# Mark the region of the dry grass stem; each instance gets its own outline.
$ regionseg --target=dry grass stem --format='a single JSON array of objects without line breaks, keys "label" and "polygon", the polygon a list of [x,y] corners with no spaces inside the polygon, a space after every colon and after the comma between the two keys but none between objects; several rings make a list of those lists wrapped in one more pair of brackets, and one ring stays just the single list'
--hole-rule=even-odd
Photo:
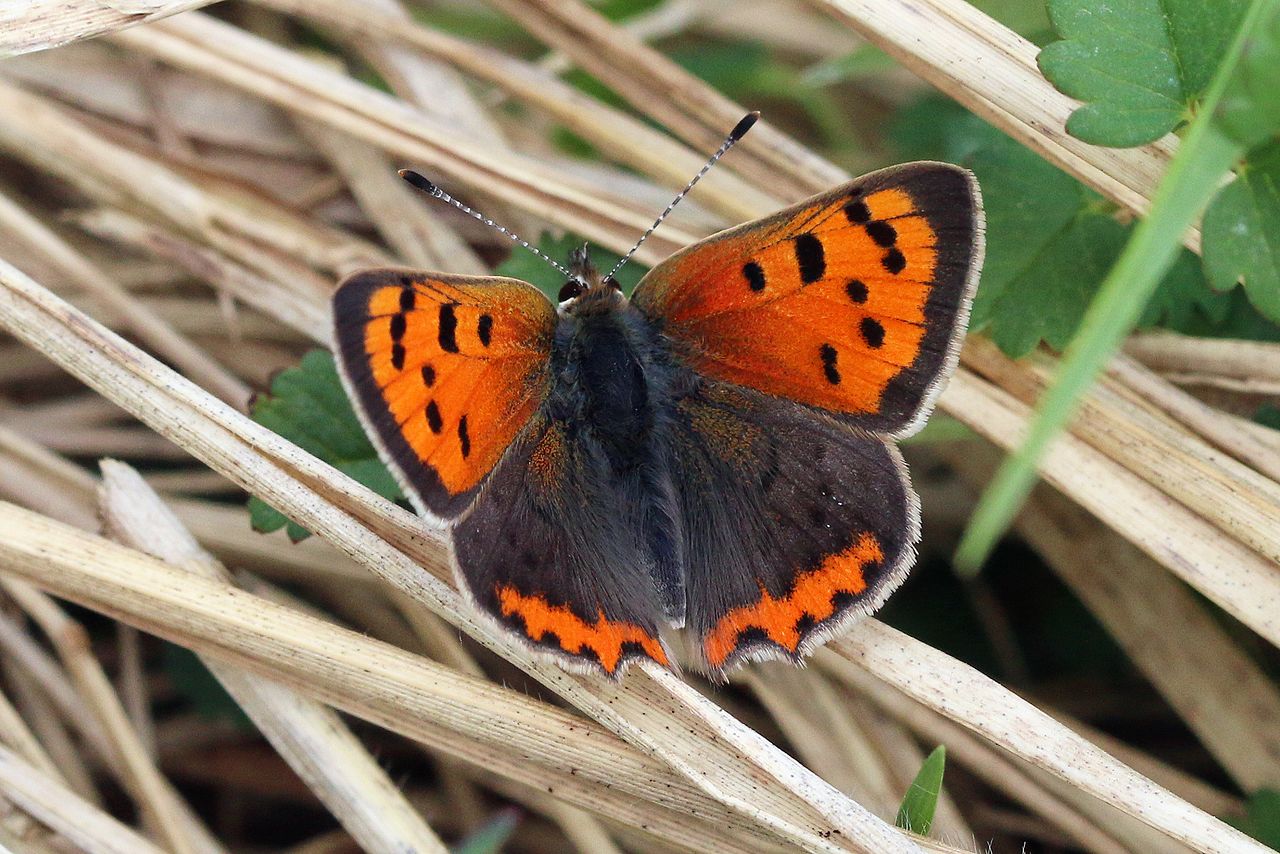
[{"label": "dry grass stem", "polygon": [[[1220,529],[1152,485],[1109,460],[1107,456],[1071,435],[1060,437],[1041,464],[1040,475],[1118,533],[1272,643],[1280,643],[1280,613],[1273,603],[1280,601],[1280,580],[1273,563],[1238,541],[1221,535]],[[1010,394],[966,372],[958,372],[944,395],[950,412],[984,437],[1006,450],[1017,445],[1031,408]]]},{"label": "dry grass stem", "polygon": [[[1042,488],[1018,520],[1018,530],[1091,611],[1242,788],[1251,790],[1276,783],[1276,764],[1280,756],[1280,692],[1180,582],[1127,541],[1105,529],[1079,507]],[[949,455],[950,462],[975,482],[985,482],[991,467],[970,453]],[[1124,567],[1120,574],[1107,568]]]},{"label": "dry grass stem", "polygon": [[0,586],[40,627],[55,649],[76,691],[76,701],[93,714],[106,740],[106,759],[114,768],[116,775],[142,811],[147,822],[168,847],[179,854],[219,854],[224,850],[159,771],[131,724],[118,696],[90,647],[88,635],[81,625],[68,617],[48,596],[31,586],[14,579],[0,579]]},{"label": "dry grass stem", "polygon": [[86,259],[34,216],[0,192],[0,225],[46,257],[77,285],[107,304],[136,334],[159,354],[177,365],[203,386],[229,403],[240,408],[246,407],[250,394],[250,389],[175,330]]},{"label": "dry grass stem", "polygon": [[[196,12],[152,27],[121,32],[114,37],[129,48],[243,88],[263,98],[338,129],[450,179],[484,189],[519,208],[536,213],[616,251],[625,251],[651,221],[651,214],[586,183],[571,187],[563,174],[558,179],[536,160],[459,137],[457,132],[403,102],[287,50]],[[652,264],[697,237],[674,227],[653,238],[636,257]]]},{"label": "dry grass stem", "polygon": [[[550,47],[560,50],[593,76],[697,150],[713,151],[727,133],[747,111],[632,35],[614,26],[597,10],[577,0],[494,0],[493,4]],[[729,166],[759,187],[769,187],[787,202],[828,188],[848,178],[843,171],[762,121],[737,148]]]},{"label": "dry grass stem", "polygon": [[[704,149],[693,150],[619,110],[611,108],[543,70],[502,53],[405,21],[394,15],[372,11],[359,16],[351,16],[346,5],[338,0],[257,0],[264,5],[302,15],[323,22],[348,35],[396,42],[442,60],[478,78],[490,83],[536,107],[599,148],[606,155],[678,189],[705,161]],[[698,202],[726,216],[730,222],[753,218],[780,206],[780,201],[726,169],[709,173],[698,189]],[[721,136],[733,123],[721,129]]]},{"label": "dry grass stem", "polygon": [[105,854],[163,854],[163,850],[84,800],[61,784],[28,763],[12,750],[0,745],[0,787],[8,799],[77,846],[80,850]]},{"label": "dry grass stem", "polygon": [[873,702],[927,740],[946,745],[951,759],[963,762],[982,779],[1075,841],[1091,850],[1114,852],[1124,850],[1117,841],[1072,807],[1047,791],[1022,768],[946,717],[882,681],[838,652],[829,651],[818,654],[818,663],[828,673]]},{"label": "dry grass stem", "polygon": [[[1136,396],[1108,376],[1098,383],[1082,401],[1080,416],[1072,423],[1072,433],[1268,559],[1273,565],[1280,560],[1280,484],[1220,452],[1199,437],[1145,405],[1134,405]],[[1032,406],[1052,378],[1054,366],[1047,356],[1014,363],[984,339],[975,339],[966,347],[965,363],[1012,392],[1024,403]],[[1251,591],[1274,607],[1280,603],[1280,592],[1270,594],[1265,586]],[[1131,369],[1125,375],[1138,377]],[[1176,391],[1165,386],[1170,396]]]},{"label": "dry grass stem", "polygon": [[88,232],[105,240],[149,253],[175,262],[216,289],[260,310],[317,343],[327,344],[331,335],[331,323],[327,307],[319,294],[301,295],[295,289],[279,284],[280,279],[262,275],[228,258],[221,253],[182,237],[170,231],[115,210],[100,209],[76,216],[76,222]]},{"label": "dry grass stem", "polygon": [[124,2],[103,3],[92,0],[33,0],[33,2],[7,4],[0,12],[0,57],[52,48],[71,42],[207,5],[213,0],[128,0]]},{"label": "dry grass stem", "polygon": [[[365,849],[375,851],[445,852],[447,848],[412,809],[389,778],[333,711],[297,695],[293,691],[241,670],[211,660],[210,669],[286,761]],[[102,463],[101,508],[106,529],[119,541],[215,582],[230,584],[227,571],[202,549],[135,471],[120,463],[108,460]]]},{"label": "dry grass stem", "polygon": [[41,743],[6,696],[0,693],[0,742],[12,749],[21,758],[30,764],[38,771],[54,781],[66,785],[67,781]]}]

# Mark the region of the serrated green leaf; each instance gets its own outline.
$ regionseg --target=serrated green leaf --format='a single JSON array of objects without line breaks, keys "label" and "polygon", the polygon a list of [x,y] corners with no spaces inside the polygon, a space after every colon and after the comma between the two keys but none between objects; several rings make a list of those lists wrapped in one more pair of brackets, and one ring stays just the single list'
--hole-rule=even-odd
[{"label": "serrated green leaf", "polygon": [[[380,458],[364,431],[342,387],[332,355],[324,350],[313,350],[305,355],[298,366],[281,372],[272,382],[270,393],[257,397],[252,408],[253,419],[383,496],[394,500],[401,497],[399,486]],[[290,539],[297,543],[311,534],[256,497],[251,497],[248,504],[251,522],[255,530],[266,533],[285,528]]]},{"label": "serrated green leaf", "polygon": [[[938,157],[972,168],[982,189],[987,222],[987,254],[971,320],[971,330],[987,332],[1004,352],[1015,357],[1025,355],[1043,341],[1060,351],[1074,335],[1105,274],[1120,252],[1129,229],[1116,221],[1104,199],[1023,146],[950,102],[931,97],[903,109],[889,132],[907,157]],[[1198,317],[1221,318],[1228,311],[1230,299],[1210,291],[1193,256],[1185,252],[1158,289],[1143,316],[1143,325],[1177,325]]]},{"label": "serrated green leaf", "polygon": [[1229,293],[1219,293],[1212,289],[1206,279],[1201,261],[1193,252],[1183,249],[1157,289],[1137,325],[1144,328],[1155,326],[1181,331],[1200,323],[1223,324],[1231,311],[1233,299]]},{"label": "serrated green leaf", "polygon": [[1204,269],[1212,285],[1221,290],[1228,290],[1241,280],[1251,302],[1264,316],[1280,322],[1280,143],[1273,143],[1252,153],[1233,182],[1219,192],[1205,214],[1202,223]]},{"label": "serrated green leaf", "polygon": [[1061,92],[1086,102],[1067,121],[1067,132],[1089,143],[1120,147],[1135,146],[1156,140],[1183,121],[1210,81],[1247,8],[1246,0],[1098,0],[1049,0],[1049,13],[1061,40],[1046,46],[1037,59],[1042,72]]},{"label": "serrated green leaf", "polygon": [[899,808],[895,822],[898,827],[922,835],[927,835],[930,831],[943,781],[946,754],[945,747],[940,745],[934,749],[926,759],[907,791]]},{"label": "serrated green leaf", "polygon": [[1246,815],[1241,819],[1228,818],[1227,822],[1262,843],[1276,850],[1280,850],[1280,790],[1264,788],[1251,795],[1246,803]]},{"label": "serrated green leaf", "polygon": [[1019,450],[1003,462],[979,503],[955,555],[956,569],[963,574],[976,573],[1034,485],[1037,465],[1051,443],[1076,412],[1081,398],[1127,333],[1135,326],[1165,275],[1180,255],[1182,237],[1207,207],[1221,185],[1221,179],[1246,152],[1213,120],[1224,93],[1230,88],[1241,63],[1244,47],[1280,14],[1280,0],[1253,0],[1204,95],[1203,110],[1192,120],[1177,151],[1155,191],[1147,216],[1138,224],[1086,312],[1081,329],[1066,350],[1053,383],[1045,390]]},{"label": "serrated green leaf", "polygon": [[1026,355],[1043,341],[1056,350],[1062,350],[1074,335],[1100,282],[1124,244],[1126,230],[1110,216],[1083,210],[1048,239],[988,305],[991,337],[1004,352],[1014,357]]},{"label": "serrated green leaf", "polygon": [[1280,11],[1275,11],[1244,46],[1239,69],[1224,94],[1215,112],[1215,121],[1223,131],[1246,149],[1251,149],[1280,134],[1280,99],[1276,96],[1280,88]]}]

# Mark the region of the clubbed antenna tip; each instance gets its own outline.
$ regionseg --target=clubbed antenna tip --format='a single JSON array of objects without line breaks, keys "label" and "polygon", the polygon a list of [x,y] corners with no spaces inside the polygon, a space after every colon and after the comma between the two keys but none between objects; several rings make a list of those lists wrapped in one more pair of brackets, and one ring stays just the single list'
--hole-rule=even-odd
[{"label": "clubbed antenna tip", "polygon": [[440,192],[439,188],[419,173],[409,169],[402,169],[398,171],[399,176],[412,185],[434,197],[439,197]]},{"label": "clubbed antenna tip", "polygon": [[752,111],[742,118],[729,134],[729,138],[735,142],[739,140],[750,130],[760,117],[760,111]]},{"label": "clubbed antenna tip", "polygon": [[622,266],[626,263],[687,194],[718,161],[734,145],[745,135],[756,122],[761,114],[757,111],[752,111],[742,118],[734,127],[718,149],[642,235],[635,245],[617,262],[606,278],[612,278]]}]

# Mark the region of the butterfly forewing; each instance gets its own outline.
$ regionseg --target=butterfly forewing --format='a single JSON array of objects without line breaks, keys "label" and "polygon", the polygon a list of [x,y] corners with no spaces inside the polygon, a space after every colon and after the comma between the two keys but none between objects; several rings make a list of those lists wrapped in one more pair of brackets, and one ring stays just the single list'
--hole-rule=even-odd
[{"label": "butterfly forewing", "polygon": [[468,506],[480,485],[545,398],[550,384],[549,356],[555,324],[555,309],[533,286],[515,279],[449,276],[394,269],[362,271],[344,281],[334,295],[334,314],[340,366],[354,401],[388,461],[419,505],[440,517],[453,518]]},{"label": "butterfly forewing", "polygon": [[948,164],[918,163],[875,172],[767,218],[726,231],[678,253],[652,270],[636,289],[634,303],[660,326],[682,360],[699,373],[827,410],[864,429],[900,437],[913,431],[923,420],[941,382],[954,366],[981,260],[982,214],[976,187],[969,172]]}]

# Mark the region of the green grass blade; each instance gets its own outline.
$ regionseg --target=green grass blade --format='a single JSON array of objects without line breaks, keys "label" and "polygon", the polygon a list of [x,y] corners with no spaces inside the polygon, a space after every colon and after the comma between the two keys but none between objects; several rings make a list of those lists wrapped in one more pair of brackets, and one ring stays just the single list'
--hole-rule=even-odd
[{"label": "green grass blade", "polygon": [[924,762],[905,795],[899,808],[895,822],[898,827],[924,836],[930,832],[944,776],[946,752],[945,747],[940,745],[934,749]]},{"label": "green grass blade", "polygon": [[1043,397],[1022,446],[1003,463],[983,496],[954,557],[958,572],[974,574],[987,557],[1034,485],[1036,466],[1050,444],[1075,413],[1079,400],[1140,316],[1161,279],[1175,259],[1183,233],[1199,218],[1218,188],[1220,179],[1244,153],[1242,147],[1213,122],[1214,111],[1239,63],[1246,41],[1270,21],[1280,8],[1280,0],[1255,0],[1221,65],[1197,115],[1157,189],[1149,215],[1140,222],[1087,311],[1080,330],[1065,351],[1056,378]]}]

